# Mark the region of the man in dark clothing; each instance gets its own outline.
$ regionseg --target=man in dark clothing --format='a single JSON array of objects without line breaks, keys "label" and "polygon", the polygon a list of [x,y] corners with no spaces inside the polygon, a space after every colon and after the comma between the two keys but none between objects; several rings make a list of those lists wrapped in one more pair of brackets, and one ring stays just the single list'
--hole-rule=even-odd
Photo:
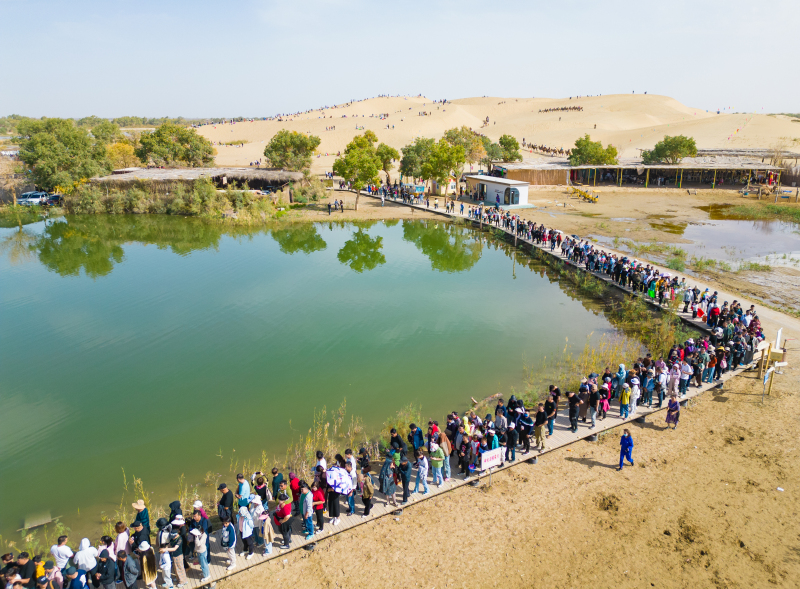
[{"label": "man in dark clothing", "polygon": [[149,533],[140,521],[135,521],[130,525],[131,532],[131,536],[128,543],[134,548],[138,547],[141,543],[147,541],[149,544]]},{"label": "man in dark clothing", "polygon": [[396,429],[392,428],[390,432],[390,446],[396,450],[400,451],[401,455],[407,455],[407,445],[398,434]]},{"label": "man in dark clothing", "polygon": [[273,468],[271,472],[272,472],[272,494],[273,498],[277,497],[279,490],[279,485],[284,479],[283,475],[279,472],[277,468]]},{"label": "man in dark clothing", "polygon": [[538,448],[541,454],[545,449],[545,439],[544,428],[547,421],[547,414],[543,403],[539,403],[537,409],[534,420],[535,440],[535,448]]},{"label": "man in dark clothing", "polygon": [[100,552],[96,565],[92,571],[93,584],[98,583],[104,589],[114,589],[118,576],[116,562],[111,559],[108,550],[105,549]]},{"label": "man in dark clothing", "polygon": [[412,467],[407,457],[403,454],[398,469],[403,489],[403,495],[402,504],[407,504],[410,493],[410,482],[412,475]]},{"label": "man in dark clothing", "polygon": [[530,416],[528,410],[523,410],[523,412],[518,420],[519,436],[519,440],[523,447],[523,455],[530,452],[530,438],[533,432],[534,426],[533,420]]},{"label": "man in dark clothing", "polygon": [[582,403],[577,394],[567,391],[567,399],[569,406],[569,418],[571,426],[571,430],[574,434],[578,429],[578,421],[579,407]]},{"label": "man in dark clothing", "polygon": [[172,522],[177,515],[183,515],[181,507],[180,501],[176,500],[169,504],[170,510],[170,514],[168,518],[168,521]]},{"label": "man in dark clothing", "polygon": [[463,435],[458,451],[459,465],[461,469],[461,474],[465,475],[465,478],[469,476],[469,466],[473,460],[472,448],[469,436]]},{"label": "man in dark clothing", "polygon": [[134,589],[137,584],[137,579],[140,573],[139,562],[137,558],[133,557],[129,557],[125,551],[122,550],[117,553],[117,574],[125,589]]},{"label": "man in dark clothing", "polygon": [[220,519],[225,518],[231,519],[232,513],[232,509],[234,500],[233,493],[230,491],[225,483],[221,483],[218,487],[218,489],[222,494],[218,503],[218,514]]},{"label": "man in dark clothing", "polygon": [[28,552],[23,552],[19,554],[16,565],[18,569],[18,574],[20,575],[22,584],[28,589],[35,589],[37,580],[36,573],[36,565],[30,558]]},{"label": "man in dark clothing", "polygon": [[508,423],[508,428],[505,433],[506,441],[506,445],[505,460],[513,462],[516,458],[516,448],[518,441],[518,434],[514,422]]}]

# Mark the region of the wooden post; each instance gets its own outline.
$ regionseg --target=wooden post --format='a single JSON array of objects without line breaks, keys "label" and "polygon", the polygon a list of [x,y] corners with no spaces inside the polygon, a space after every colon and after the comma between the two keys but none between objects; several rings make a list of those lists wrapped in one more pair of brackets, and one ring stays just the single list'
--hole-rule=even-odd
[{"label": "wooden post", "polygon": [[774,378],[775,373],[774,369],[770,374],[769,378],[769,382],[767,390],[767,395],[771,395],[771,389]]},{"label": "wooden post", "polygon": [[682,180],[683,170],[681,169],[680,175],[680,179],[679,188],[682,188]]},{"label": "wooden post", "polygon": [[678,170],[676,167],[676,174],[675,183],[678,183]]},{"label": "wooden post", "polygon": [[712,181],[712,189],[715,188],[716,181],[716,177],[717,171],[715,168],[714,173],[714,177]]},{"label": "wooden post", "polygon": [[597,173],[597,169],[594,169],[594,186],[596,186],[597,178],[596,179]]},{"label": "wooden post", "polygon": [[621,168],[617,168],[618,170],[618,183],[620,187],[621,185]]},{"label": "wooden post", "polygon": [[766,350],[762,349],[762,353],[761,358],[759,362],[759,372],[758,377],[759,379],[763,378],[763,375],[766,368],[766,364],[768,364],[771,351],[771,342]]},{"label": "wooden post", "polygon": [[649,183],[649,168],[647,169],[646,178],[646,188],[648,187]]},{"label": "wooden post", "polygon": [[752,174],[752,170],[749,170],[748,173],[747,188],[749,192],[750,185],[750,182]]}]

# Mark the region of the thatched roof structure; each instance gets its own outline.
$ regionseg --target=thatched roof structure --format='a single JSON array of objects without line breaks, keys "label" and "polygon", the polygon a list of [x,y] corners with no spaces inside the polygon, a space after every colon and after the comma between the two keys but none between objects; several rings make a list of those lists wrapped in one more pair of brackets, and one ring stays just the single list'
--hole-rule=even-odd
[{"label": "thatched roof structure", "polygon": [[111,175],[90,179],[92,183],[121,186],[120,185],[137,183],[155,186],[162,184],[166,186],[178,183],[191,183],[204,178],[211,179],[218,186],[224,186],[234,182],[240,186],[246,183],[251,189],[275,189],[280,188],[292,182],[301,182],[304,178],[302,173],[274,169],[254,168],[212,168],[194,167],[192,168],[128,168],[114,171]]}]

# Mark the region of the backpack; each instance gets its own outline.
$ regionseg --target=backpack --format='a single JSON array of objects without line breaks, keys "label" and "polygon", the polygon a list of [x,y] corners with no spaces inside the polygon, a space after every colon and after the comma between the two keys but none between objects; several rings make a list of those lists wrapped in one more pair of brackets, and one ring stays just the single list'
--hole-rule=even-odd
[{"label": "backpack", "polygon": [[366,499],[372,498],[374,494],[374,486],[372,482],[371,477],[365,476],[363,484],[363,497]]}]

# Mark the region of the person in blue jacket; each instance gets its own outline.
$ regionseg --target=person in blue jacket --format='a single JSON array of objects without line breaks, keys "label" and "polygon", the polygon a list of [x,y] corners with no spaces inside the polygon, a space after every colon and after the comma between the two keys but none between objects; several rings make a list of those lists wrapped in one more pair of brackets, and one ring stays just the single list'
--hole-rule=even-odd
[{"label": "person in blue jacket", "polygon": [[407,437],[409,443],[412,447],[412,452],[416,450],[425,446],[425,439],[423,435],[422,431],[416,424],[412,423],[409,426],[410,431]]},{"label": "person in blue jacket", "polygon": [[620,462],[618,470],[622,470],[625,459],[633,466],[632,452],[634,445],[632,438],[628,429],[624,429],[623,432],[620,443],[621,448],[620,451]]}]

